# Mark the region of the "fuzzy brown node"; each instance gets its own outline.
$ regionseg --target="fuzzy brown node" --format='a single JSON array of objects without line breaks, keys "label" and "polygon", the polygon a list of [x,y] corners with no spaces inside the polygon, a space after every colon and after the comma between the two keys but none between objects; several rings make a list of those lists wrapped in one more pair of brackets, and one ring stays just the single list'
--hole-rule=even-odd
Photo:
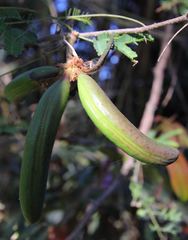
[{"label": "fuzzy brown node", "polygon": [[87,70],[86,65],[85,67],[84,63],[83,59],[82,59],[78,57],[72,57],[72,58],[67,61],[67,62],[63,64],[63,63],[58,64],[58,66],[64,69],[64,73],[67,78],[68,76],[69,81],[76,81],[78,76],[81,72],[86,72]]}]

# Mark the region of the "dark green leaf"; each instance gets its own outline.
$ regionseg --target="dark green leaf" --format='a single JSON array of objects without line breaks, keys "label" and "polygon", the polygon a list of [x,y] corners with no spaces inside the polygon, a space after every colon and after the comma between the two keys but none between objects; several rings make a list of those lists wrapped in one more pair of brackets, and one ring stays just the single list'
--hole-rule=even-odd
[{"label": "dark green leaf", "polygon": [[16,56],[20,55],[24,49],[25,45],[30,44],[35,44],[37,39],[35,34],[31,32],[25,31],[21,29],[15,28],[11,28],[6,31],[4,35],[4,40],[5,48],[9,54]]}]

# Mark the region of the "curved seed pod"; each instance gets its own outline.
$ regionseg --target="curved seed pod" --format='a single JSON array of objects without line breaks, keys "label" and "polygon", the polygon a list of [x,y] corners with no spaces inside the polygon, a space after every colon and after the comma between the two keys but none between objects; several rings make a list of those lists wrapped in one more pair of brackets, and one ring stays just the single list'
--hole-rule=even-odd
[{"label": "curved seed pod", "polygon": [[40,100],[38,104],[30,125],[27,133],[21,169],[20,181],[19,194],[20,202],[22,210],[24,216],[28,221],[32,223],[38,221],[40,217],[43,205],[44,198],[46,187],[49,163],[54,142],[56,134],[60,121],[63,112],[67,102],[69,96],[70,88],[70,82],[66,80],[56,82],[50,87],[49,87]]},{"label": "curved seed pod", "polygon": [[57,67],[51,66],[42,66],[30,70],[18,75],[18,76],[13,79],[5,88],[5,96],[11,101],[16,101],[20,100],[26,96],[33,91],[34,91],[40,88],[40,81],[43,80],[45,81],[46,78],[49,78],[57,76],[59,72],[59,70]]},{"label": "curved seed pod", "polygon": [[83,106],[89,116],[96,126],[100,129],[102,133],[116,145],[131,156],[145,163],[148,163],[165,165],[169,164],[173,162],[177,159],[179,152],[177,149],[160,144],[149,138],[142,133],[122,114],[110,100],[103,91],[93,79],[86,74],[82,73],[78,75],[77,81],[79,96]]}]

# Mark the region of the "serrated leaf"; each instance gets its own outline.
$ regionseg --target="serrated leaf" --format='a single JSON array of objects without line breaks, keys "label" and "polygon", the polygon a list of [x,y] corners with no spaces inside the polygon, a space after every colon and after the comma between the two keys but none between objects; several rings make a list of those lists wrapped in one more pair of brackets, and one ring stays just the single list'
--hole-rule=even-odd
[{"label": "serrated leaf", "polygon": [[137,53],[131,49],[131,48],[126,45],[131,43],[136,44],[136,38],[129,36],[131,35],[124,34],[119,37],[114,39],[114,43],[115,47],[118,51],[122,53],[126,56],[132,61],[134,61],[137,57]]},{"label": "serrated leaf", "polygon": [[15,28],[11,28],[7,30],[4,35],[4,40],[5,48],[8,53],[8,54],[16,56],[20,55],[24,49],[25,45],[30,44],[35,44],[37,39],[35,34],[31,32],[25,31],[21,29]]},{"label": "serrated leaf", "polygon": [[128,34],[123,34],[123,35],[116,37],[115,40],[117,42],[123,42],[125,44],[136,44],[137,46],[137,40],[139,39]]},{"label": "serrated leaf", "polygon": [[136,60],[134,59],[138,57],[136,56],[138,56],[136,52],[132,50],[132,49],[122,42],[115,42],[115,46],[118,51],[122,53],[130,59],[131,61]]},{"label": "serrated leaf", "polygon": [[146,34],[140,33],[139,36],[143,36],[145,41],[145,39],[148,41],[153,42],[154,41],[154,37],[151,35],[147,33]]},{"label": "serrated leaf", "polygon": [[106,33],[99,35],[98,37],[93,40],[93,45],[95,49],[97,52],[98,56],[101,56],[106,48],[107,48],[108,44],[108,43],[110,39],[109,35]]}]

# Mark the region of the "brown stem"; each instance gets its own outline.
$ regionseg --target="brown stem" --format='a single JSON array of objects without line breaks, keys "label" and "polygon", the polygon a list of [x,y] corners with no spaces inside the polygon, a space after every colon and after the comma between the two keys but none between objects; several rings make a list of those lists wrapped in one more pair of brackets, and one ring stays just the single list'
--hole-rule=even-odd
[{"label": "brown stem", "polygon": [[178,23],[183,22],[188,20],[188,13],[187,13],[183,15],[175,18],[166,20],[158,23],[153,23],[153,24],[141,27],[131,28],[117,29],[111,30],[93,31],[94,32],[79,33],[79,36],[82,37],[95,37],[103,33],[114,34],[132,33],[141,33],[152,30],[169,25]]}]

